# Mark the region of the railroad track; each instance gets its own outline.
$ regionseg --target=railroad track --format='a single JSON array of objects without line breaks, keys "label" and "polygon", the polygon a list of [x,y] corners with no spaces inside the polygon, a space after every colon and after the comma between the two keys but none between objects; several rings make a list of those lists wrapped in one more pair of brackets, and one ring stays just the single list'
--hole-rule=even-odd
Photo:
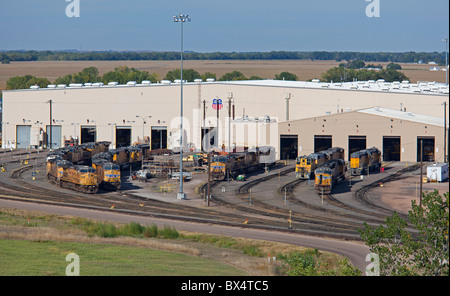
[{"label": "railroad track", "polygon": [[[321,211],[321,215],[301,213],[270,205],[256,199],[252,200],[252,206],[248,206],[248,203],[233,203],[215,194],[212,199],[214,203],[236,210],[231,213],[220,209],[202,208],[188,206],[145,198],[129,192],[121,191],[111,193],[105,192],[93,195],[89,195],[73,192],[69,190],[49,189],[50,186],[40,186],[36,183],[25,180],[24,173],[30,171],[35,165],[21,166],[10,173],[9,182],[0,181],[0,187],[5,189],[13,196],[35,202],[42,202],[65,206],[81,207],[107,211],[116,211],[129,214],[201,223],[205,223],[285,231],[314,235],[330,236],[347,239],[360,239],[357,230],[362,228],[362,222],[343,221],[349,218],[358,218],[355,209],[341,204],[331,195],[327,201],[337,207],[349,210],[351,214],[329,209],[327,210],[303,202],[295,198],[293,190],[304,181],[299,179],[290,181],[277,189],[280,195],[286,192],[286,196],[290,202],[302,207]],[[236,197],[246,200],[252,187],[276,177],[285,175],[294,171],[293,167],[273,174],[247,182],[235,190]],[[372,187],[369,185],[357,191],[358,197],[364,204],[371,205],[379,211],[379,206],[373,205],[365,195]],[[415,169],[411,167],[407,170],[402,170],[392,176],[385,177],[382,182],[399,178],[403,173]],[[245,216],[251,214],[251,223],[244,224]],[[215,188],[221,181],[211,181],[211,188]],[[381,224],[380,220],[373,218],[371,222]],[[357,214],[374,214],[370,211],[364,211]],[[207,183],[201,187],[201,191],[206,189]],[[39,167],[44,169],[42,162]],[[290,217],[291,225],[287,222]]]},{"label": "railroad track", "polygon": [[[218,211],[193,207],[144,198],[130,193],[120,192],[91,195],[82,194],[68,190],[59,190],[41,187],[24,180],[23,174],[31,169],[34,166],[30,165],[18,168],[12,172],[9,179],[13,180],[15,184],[11,184],[0,181],[0,187],[10,190],[11,194],[4,195],[0,198],[10,198],[24,200],[31,202],[44,203],[60,206],[64,206],[93,209],[105,211],[115,211],[135,215],[159,218],[165,218],[182,221],[223,225],[245,227],[251,227],[261,229],[284,231],[292,232],[296,230],[289,230],[286,221],[278,221],[272,217],[266,218],[252,217],[250,224],[244,224],[244,215],[237,213],[225,213]],[[306,230],[301,233],[309,232],[312,236],[316,232]],[[115,205],[114,210],[109,205]]]},{"label": "railroad track", "polygon": [[[381,182],[381,184],[394,181],[399,179],[404,178],[404,174],[417,170],[421,165],[417,163],[402,169],[391,175],[385,177],[377,181],[367,185],[359,189],[355,193],[355,198],[360,202],[371,208],[376,209],[385,213],[388,215],[392,215],[394,212],[393,210],[385,208],[372,202],[367,196],[367,192],[371,189],[377,187]],[[401,218],[406,219],[407,215],[401,213],[397,213]]]},{"label": "railroad track", "polygon": [[[306,180],[297,179],[289,182],[281,187],[279,188],[278,192],[280,196],[284,194],[289,201],[302,207],[306,208],[323,213],[327,215],[332,215],[338,217],[360,221],[361,219],[365,219],[365,222],[377,223],[379,224],[384,222],[385,215],[381,215],[374,212],[366,211],[347,205],[337,200],[330,195],[324,195],[324,199],[330,204],[335,206],[339,209],[346,210],[342,211],[327,208],[309,203],[303,201],[298,199],[293,192],[296,187],[300,184],[305,182]],[[318,194],[317,197],[321,198]],[[356,215],[356,213],[360,215]]]},{"label": "railroad track", "polygon": [[[238,187],[235,191],[235,195],[245,203],[234,203],[226,200],[218,195],[214,195],[213,198],[214,202],[226,207],[231,208],[237,211],[246,212],[252,214],[259,215],[286,220],[290,219],[294,228],[299,229],[307,229],[332,236],[337,236],[343,238],[353,237],[354,240],[357,235],[357,229],[362,228],[362,223],[354,223],[332,218],[315,215],[304,214],[284,209],[262,202],[257,199],[252,199],[251,206],[248,206],[248,202],[245,201],[248,197],[249,191],[253,186],[277,177],[280,175],[285,175],[295,170],[293,169],[288,169],[276,174],[268,175],[248,182]],[[217,181],[211,184],[211,189],[221,182]]]}]

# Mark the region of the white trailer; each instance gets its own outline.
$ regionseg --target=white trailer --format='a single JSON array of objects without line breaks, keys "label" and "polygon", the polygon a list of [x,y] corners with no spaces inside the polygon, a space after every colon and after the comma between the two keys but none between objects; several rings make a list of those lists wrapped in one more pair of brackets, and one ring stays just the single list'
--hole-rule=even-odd
[{"label": "white trailer", "polygon": [[448,164],[446,163],[435,163],[433,164],[428,166],[427,169],[427,179],[431,182],[442,182],[448,179]]}]

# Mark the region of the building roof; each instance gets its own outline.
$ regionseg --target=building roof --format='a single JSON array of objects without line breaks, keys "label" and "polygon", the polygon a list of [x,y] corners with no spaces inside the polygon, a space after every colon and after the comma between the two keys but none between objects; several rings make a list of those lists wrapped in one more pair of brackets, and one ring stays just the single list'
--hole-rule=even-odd
[{"label": "building roof", "polygon": [[[334,82],[330,83],[326,82],[320,82],[320,80],[304,81],[267,80],[253,80],[231,81],[216,81],[209,79],[205,82],[198,78],[195,82],[186,82],[185,85],[198,84],[226,84],[256,86],[291,88],[320,89],[345,90],[375,91],[376,92],[402,93],[442,95],[449,95],[449,87],[443,83],[431,82],[424,82],[410,83],[409,81],[395,82],[386,82],[382,79],[365,81],[345,82]],[[56,85],[49,85],[43,90],[54,89],[66,89],[95,88],[134,87],[151,87],[157,85],[176,85],[181,83],[180,79],[173,82],[164,80],[157,83],[152,83],[149,81],[143,81],[140,85],[134,81],[130,81],[125,84],[121,85],[116,82],[111,82],[105,85],[101,82],[80,84],[69,84],[68,86],[64,84]],[[12,90],[15,91],[28,91],[39,90],[39,86],[31,86],[30,89],[20,90]]]},{"label": "building roof", "polygon": [[369,108],[357,110],[354,111],[356,112],[373,115],[380,116],[402,120],[411,121],[419,123],[444,127],[444,119],[442,118],[431,116],[414,113],[391,109],[379,107],[372,107],[374,108]]},{"label": "building roof", "polygon": [[[375,80],[347,82],[339,83],[341,82],[320,82],[320,80],[304,81],[265,80],[235,81],[229,81],[224,83],[247,85],[260,86],[286,87],[293,88],[312,88],[323,89],[346,90],[379,91],[380,92],[409,93],[424,94],[449,95],[449,88],[445,83],[427,82],[410,83],[409,81],[395,82],[386,82],[381,79],[376,81]],[[217,82],[221,84],[225,82]]]}]

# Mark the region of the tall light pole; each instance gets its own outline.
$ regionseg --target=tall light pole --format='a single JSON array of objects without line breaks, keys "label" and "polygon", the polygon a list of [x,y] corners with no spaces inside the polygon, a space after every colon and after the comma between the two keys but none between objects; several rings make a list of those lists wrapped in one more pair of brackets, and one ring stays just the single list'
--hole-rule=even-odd
[{"label": "tall light pole", "polygon": [[186,195],[183,191],[183,135],[183,23],[192,21],[188,15],[184,15],[180,13],[180,14],[173,17],[174,22],[179,22],[181,25],[181,50],[180,54],[181,58],[181,101],[180,115],[181,119],[180,130],[180,186],[179,191],[177,195],[177,199],[186,199]]},{"label": "tall light pole", "polygon": [[144,145],[144,134],[145,128],[144,130],[144,125],[146,122],[144,121],[148,118],[150,118],[153,116],[147,116],[143,117],[138,115],[136,115],[136,118],[141,118],[143,120],[142,135],[142,141]]},{"label": "tall light pole", "polygon": [[444,38],[443,41],[444,43],[445,41],[446,52],[445,50],[446,54],[446,60],[445,65],[446,69],[445,73],[446,71],[446,84],[448,87],[448,38]]}]

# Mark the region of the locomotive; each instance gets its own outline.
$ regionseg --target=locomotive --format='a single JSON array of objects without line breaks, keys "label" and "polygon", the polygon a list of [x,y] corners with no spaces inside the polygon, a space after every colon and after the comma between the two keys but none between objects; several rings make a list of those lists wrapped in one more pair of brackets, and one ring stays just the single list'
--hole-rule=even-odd
[{"label": "locomotive", "polygon": [[345,176],[346,168],[345,161],[342,159],[333,159],[324,163],[315,170],[315,189],[319,194],[321,193],[326,194],[330,194],[332,190],[338,182],[345,180]]},{"label": "locomotive", "polygon": [[268,146],[261,147],[250,149],[244,152],[232,153],[224,155],[216,155],[212,158],[210,172],[213,180],[225,180],[229,176],[235,179],[238,175],[264,168],[266,166],[272,166],[275,162],[275,151],[274,147]]},{"label": "locomotive", "polygon": [[57,184],[62,187],[69,188],[79,192],[92,194],[97,192],[99,187],[97,180],[97,176],[94,168],[88,166],[82,165],[73,165],[72,162],[55,157],[48,159],[47,164],[47,178],[52,182]]},{"label": "locomotive", "polygon": [[327,160],[327,158],[326,154],[320,152],[318,153],[313,153],[307,156],[302,156],[297,158],[296,161],[296,178],[305,179],[311,179],[315,169]]},{"label": "locomotive", "polygon": [[295,172],[296,178],[305,179],[310,179],[314,177],[314,172],[318,167],[324,163],[329,160],[336,159],[344,159],[344,149],[340,147],[334,147],[315,153],[305,156],[298,157],[296,160],[296,167]]},{"label": "locomotive", "polygon": [[379,149],[374,147],[366,149],[355,152],[351,154],[350,163],[350,171],[351,175],[357,175],[366,174],[372,169],[376,169],[381,167],[381,153]]},{"label": "locomotive", "polygon": [[92,159],[92,165],[96,172],[98,182],[100,187],[107,190],[119,190],[121,187],[121,177],[120,166],[116,164],[110,162],[104,159]]},{"label": "locomotive", "polygon": [[130,146],[128,147],[123,147],[99,153],[93,156],[91,160],[98,159],[103,159],[107,160],[112,163],[118,165],[121,169],[130,164],[133,167],[139,167],[142,163],[143,157],[141,148],[134,146]]},{"label": "locomotive", "polygon": [[96,154],[108,151],[110,142],[104,141],[98,142],[92,142],[86,143],[76,146],[68,146],[59,148],[53,151],[49,152],[48,157],[58,157],[62,159],[67,160],[75,164],[90,164],[91,158]]}]

